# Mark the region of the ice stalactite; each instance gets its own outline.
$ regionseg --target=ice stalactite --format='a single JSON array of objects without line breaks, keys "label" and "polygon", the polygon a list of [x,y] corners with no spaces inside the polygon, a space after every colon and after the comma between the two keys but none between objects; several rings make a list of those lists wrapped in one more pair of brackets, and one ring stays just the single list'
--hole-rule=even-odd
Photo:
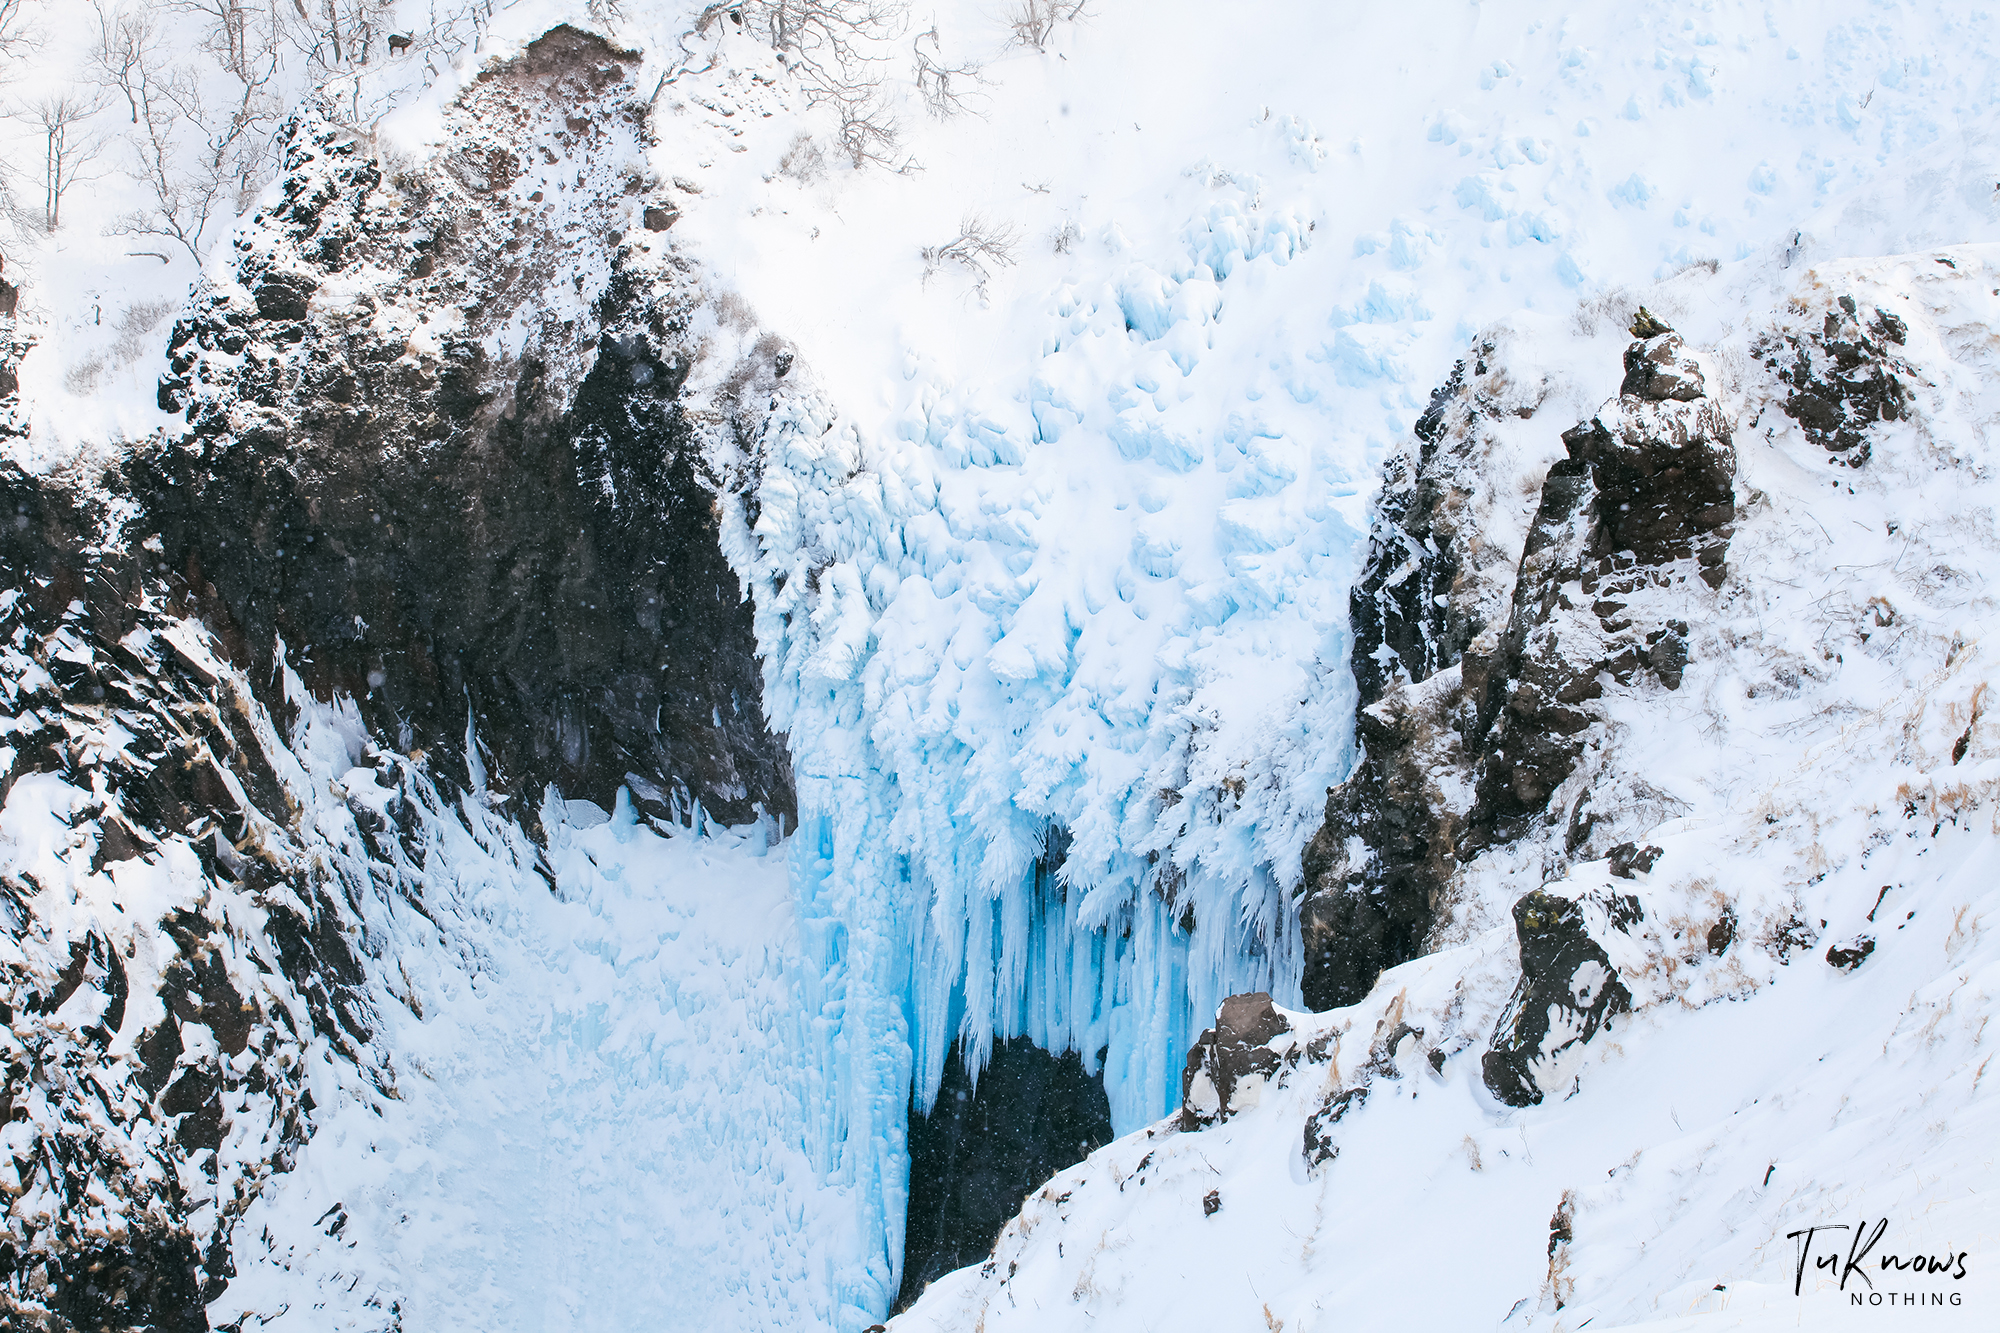
[{"label": "ice stalactite", "polygon": [[1047,335],[1014,396],[962,381],[911,353],[907,412],[886,439],[839,417],[835,391],[801,367],[772,385],[752,426],[720,445],[723,550],[752,603],[767,717],[789,740],[801,818],[794,886],[818,971],[800,981],[817,1053],[816,1161],[866,1200],[861,1232],[880,1241],[836,1282],[846,1307],[878,1314],[899,1289],[910,1108],[927,1114],[955,1048],[975,1079],[997,1043],[1021,1037],[1102,1079],[1115,1131],[1128,1133],[1172,1109],[1187,1047],[1226,994],[1261,989],[1296,1004],[1301,952],[1288,894],[1327,789],[1349,766],[1353,685],[1346,664],[1346,588],[1368,446],[1325,447],[1331,426],[1308,383],[1332,362],[1293,363],[1296,393],[1244,395],[1215,348],[1225,293],[1243,298],[1243,318],[1306,244],[1310,220],[1224,182],[1158,255],[1144,256],[1113,227],[1103,233],[1096,277],[1051,294]]}]

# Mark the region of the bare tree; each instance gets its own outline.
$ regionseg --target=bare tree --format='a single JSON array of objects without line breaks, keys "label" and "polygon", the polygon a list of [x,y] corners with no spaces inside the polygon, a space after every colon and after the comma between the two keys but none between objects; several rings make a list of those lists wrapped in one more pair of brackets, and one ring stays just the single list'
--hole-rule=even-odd
[{"label": "bare tree", "polygon": [[26,20],[26,0],[0,0],[0,57],[12,58],[32,50],[39,42],[39,34]]},{"label": "bare tree", "polygon": [[875,81],[868,47],[894,39],[904,28],[907,6],[904,0],[763,0],[741,6],[747,23],[760,22],[768,33],[771,44],[811,84],[826,88],[851,87],[862,81]]},{"label": "bare tree", "polygon": [[44,183],[45,193],[43,226],[52,231],[60,226],[61,203],[65,194],[102,150],[105,142],[87,130],[85,123],[103,108],[97,98],[73,90],[42,99],[18,115],[43,130],[45,141]]},{"label": "bare tree", "polygon": [[907,159],[899,164],[894,159],[901,140],[900,130],[892,111],[874,86],[825,90],[814,99],[817,103],[833,107],[838,120],[837,140],[841,150],[857,169],[872,162],[898,172],[913,171],[915,164]]},{"label": "bare tree", "polygon": [[204,101],[199,81],[188,72],[149,70],[143,84],[139,128],[131,137],[136,162],[132,173],[150,195],[149,205],[126,216],[114,228],[121,234],[162,237],[178,244],[199,264],[205,239],[213,222],[226,222],[256,187],[266,151],[259,129],[268,118],[261,105],[262,85],[244,85],[233,103],[211,109]]},{"label": "bare tree", "polygon": [[933,24],[929,30],[918,35],[912,42],[914,81],[930,115],[941,120],[966,110],[964,86],[980,82],[980,66],[972,61],[951,66],[944,61],[937,27]]},{"label": "bare tree", "polygon": [[98,26],[98,35],[91,53],[91,61],[99,80],[117,90],[127,101],[132,124],[138,125],[141,114],[141,105],[148,97],[147,81],[151,65],[157,63],[153,56],[157,30],[152,14],[143,9],[134,11],[107,4],[105,0],[93,0]]},{"label": "bare tree", "polygon": [[250,82],[261,57],[270,44],[268,40],[270,21],[276,17],[275,8],[268,17],[241,0],[170,0],[172,8],[184,13],[197,14],[214,22],[206,39],[222,66],[245,82]]},{"label": "bare tree", "polygon": [[1042,51],[1046,50],[1046,44],[1058,23],[1075,21],[1083,16],[1085,0],[1019,0],[1008,16],[1014,39],[1018,43]]},{"label": "bare tree", "polygon": [[977,215],[969,215],[961,221],[957,236],[942,245],[923,247],[920,252],[925,266],[924,279],[927,283],[945,263],[955,263],[973,275],[977,289],[983,296],[992,273],[988,266],[1005,267],[1014,264],[1013,250],[1018,232],[1011,226],[994,224]]},{"label": "bare tree", "polygon": [[275,30],[232,13],[232,0],[196,7],[215,20],[213,50],[237,80],[234,91],[217,101],[213,80],[205,84],[197,70],[175,66],[169,59],[154,12],[141,0],[95,0],[98,33],[92,56],[98,80],[125,98],[133,129],[124,139],[131,155],[126,170],[149,196],[147,205],[121,218],[112,229],[119,234],[161,237],[175,242],[199,262],[212,223],[224,219],[258,186],[268,153],[264,133],[277,107],[267,88],[278,70],[278,54],[271,44]]}]

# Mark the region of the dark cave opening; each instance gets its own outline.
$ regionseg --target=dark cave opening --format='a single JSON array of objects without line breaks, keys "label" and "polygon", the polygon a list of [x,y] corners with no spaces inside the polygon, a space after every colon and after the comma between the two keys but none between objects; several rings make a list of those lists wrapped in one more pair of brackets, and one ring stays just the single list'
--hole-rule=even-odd
[{"label": "dark cave opening", "polygon": [[1026,1195],[1113,1138],[1108,1101],[1100,1076],[1087,1073],[1078,1053],[1051,1054],[1024,1037],[995,1043],[992,1060],[973,1083],[956,1042],[948,1055],[943,1080],[931,1112],[926,1116],[912,1103],[909,1120],[910,1182],[903,1279],[895,1309],[908,1308],[937,1277],[983,1259]]}]

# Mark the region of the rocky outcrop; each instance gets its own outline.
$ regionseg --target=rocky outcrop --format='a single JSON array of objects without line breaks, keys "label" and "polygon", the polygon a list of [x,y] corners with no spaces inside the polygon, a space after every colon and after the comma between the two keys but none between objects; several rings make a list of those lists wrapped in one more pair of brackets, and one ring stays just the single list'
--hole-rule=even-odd
[{"label": "rocky outcrop", "polygon": [[1203,1031],[1187,1055],[1182,1078],[1180,1128],[1191,1131],[1223,1119],[1255,1102],[1254,1086],[1277,1072],[1281,1059],[1269,1043],[1292,1028],[1290,1022],[1276,1009],[1268,992],[1257,992],[1229,997],[1220,1005],[1215,1026]]},{"label": "rocky outcrop", "polygon": [[386,1087],[359,955],[359,904],[376,890],[301,852],[285,753],[268,712],[173,603],[151,588],[137,559],[96,545],[104,517],[81,500],[8,466],[0,474],[0,496],[14,520],[0,529],[0,790],[14,847],[0,885],[0,1070],[0,1192],[0,1323],[19,1329],[207,1329],[203,1308],[233,1273],[230,1232],[269,1175],[286,1170],[312,1128],[314,1070],[335,1059]]},{"label": "rocky outcrop", "polygon": [[1483,747],[1461,852],[1518,836],[1574,768],[1606,678],[1624,687],[1646,672],[1668,690],[1678,689],[1687,659],[1688,624],[1675,616],[1658,614],[1656,590],[1694,574],[1712,590],[1723,582],[1727,541],[1735,516],[1732,484],[1736,464],[1728,421],[1701,392],[1701,372],[1682,352],[1678,336],[1668,331],[1635,344],[1626,354],[1627,376],[1610,426],[1596,418],[1562,435],[1568,458],[1551,467],[1522,557],[1509,626],[1491,657],[1470,652],[1462,663],[1462,682]]},{"label": "rocky outcrop", "polygon": [[1022,1037],[994,1044],[992,1060],[973,1083],[956,1044],[950,1052],[935,1103],[928,1113],[911,1110],[909,1143],[911,1167],[903,1275],[898,1310],[914,1302],[933,1279],[984,1258],[1021,1201],[1052,1176],[1111,1140],[1110,1108],[1100,1078],[1087,1073],[1076,1052],[1055,1056]]},{"label": "rocky outcrop", "polygon": [[1496,1025],[1491,1045],[1481,1059],[1485,1085],[1501,1102],[1515,1107],[1539,1104],[1546,1095],[1565,1089],[1585,1044],[1617,1017],[1632,1010],[1632,998],[1610,957],[1592,933],[1629,930],[1642,919],[1640,904],[1634,895],[1587,895],[1579,901],[1539,889],[1520,898],[1513,908],[1523,978]]},{"label": "rocky outcrop", "polygon": [[[1356,662],[1369,661],[1356,725],[1364,756],[1350,780],[1329,793],[1326,823],[1307,848],[1302,916],[1307,1004],[1321,1009],[1358,1000],[1381,969],[1417,955],[1462,861],[1547,819],[1553,795],[1577,771],[1606,688],[1679,688],[1687,658],[1689,584],[1715,590],[1725,578],[1735,462],[1729,423],[1706,393],[1703,371],[1678,335],[1641,310],[1615,409],[1562,434],[1566,456],[1549,467],[1511,569],[1480,538],[1468,517],[1491,511],[1493,479],[1481,477],[1485,419],[1532,415],[1532,401],[1502,396],[1483,347],[1469,379],[1461,366],[1419,423],[1416,442],[1389,466],[1366,572],[1355,594]],[[1591,851],[1597,822],[1586,790],[1569,803],[1568,853]]]},{"label": "rocky outcrop", "polygon": [[765,726],[749,609],[719,547],[715,478],[679,397],[696,355],[690,326],[704,296],[662,241],[632,241],[656,184],[634,170],[646,109],[627,71],[634,58],[591,35],[560,27],[475,83],[449,111],[454,148],[423,169],[395,170],[334,122],[302,114],[289,128],[282,197],[251,219],[233,278],[200,294],[173,332],[161,406],[184,413],[191,429],[136,462],[131,481],[161,544],[161,564],[185,579],[234,656],[265,674],[282,651],[316,696],[352,695],[373,732],[430,757],[433,776],[488,789],[530,817],[546,783],[608,806],[622,784],[648,814],[691,820],[695,806],[732,825],[793,812],[786,748]]},{"label": "rocky outcrop", "polygon": [[1765,339],[1752,349],[1789,389],[1782,407],[1812,441],[1828,451],[1828,461],[1860,468],[1871,456],[1865,433],[1873,423],[1903,419],[1909,392],[1903,379],[1916,373],[1892,348],[1901,348],[1908,335],[1903,318],[1877,307],[1864,317],[1852,296],[1843,295],[1825,314],[1819,331],[1790,332]]}]

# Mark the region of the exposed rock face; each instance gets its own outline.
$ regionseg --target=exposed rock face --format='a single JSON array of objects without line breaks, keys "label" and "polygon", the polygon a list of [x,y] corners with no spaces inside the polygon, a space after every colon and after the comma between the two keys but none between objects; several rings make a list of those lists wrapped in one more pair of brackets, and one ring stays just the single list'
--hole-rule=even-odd
[{"label": "exposed rock face", "polygon": [[0,878],[0,1068],[0,1185],[9,1200],[0,1223],[0,1324],[22,1329],[207,1328],[203,1307],[233,1273],[228,1240],[237,1215],[312,1131],[311,1073],[333,1058],[379,1081],[383,1075],[357,951],[358,905],[375,891],[300,853],[283,748],[268,713],[171,603],[148,592],[134,560],[92,549],[101,516],[8,465],[0,474],[8,522],[0,525],[0,794],[7,807],[18,873]]},{"label": "exposed rock face", "polygon": [[1754,349],[1789,388],[1783,411],[1800,425],[1809,438],[1829,452],[1829,461],[1860,467],[1871,455],[1864,433],[1875,422],[1902,419],[1908,395],[1902,378],[1916,372],[1890,348],[1903,346],[1908,331],[1901,317],[1876,307],[1864,318],[1852,296],[1841,296],[1835,309],[1827,311],[1819,334],[1792,334],[1768,340]]},{"label": "exposed rock face", "polygon": [[[335,124],[301,117],[290,130],[283,199],[252,220],[234,281],[204,293],[174,330],[161,405],[185,412],[192,431],[136,465],[133,480],[164,543],[162,565],[184,575],[234,654],[266,671],[281,640],[315,694],[352,693],[375,732],[437,756],[433,771],[535,801],[546,783],[606,805],[622,783],[651,814],[687,818],[695,803],[729,824],[793,811],[786,749],[764,726],[750,612],[719,549],[714,487],[678,398],[692,365],[688,322],[703,295],[671,262],[616,246],[652,185],[622,172],[644,123],[621,53],[595,37],[560,27],[472,87],[451,112],[455,149],[426,171],[392,174]],[[465,762],[469,721],[479,746]]]},{"label": "exposed rock face", "polygon": [[[1448,414],[1467,396],[1466,364],[1460,361],[1415,426],[1417,449],[1395,453],[1385,465],[1385,476],[1369,536],[1369,556],[1350,600],[1350,623],[1357,644],[1369,644],[1371,651],[1355,651],[1352,664],[1361,708],[1373,704],[1398,672],[1419,681],[1454,663],[1483,622],[1471,608],[1455,606],[1451,595],[1459,581],[1461,556],[1468,554],[1476,535],[1462,524],[1467,494],[1452,483],[1476,480],[1454,476],[1455,469],[1440,464],[1439,449],[1455,452],[1445,441]],[[1485,406],[1507,411],[1489,400]]]},{"label": "exposed rock face", "polygon": [[1056,1057],[1021,1038],[995,1044],[992,1060],[973,1087],[956,1045],[947,1058],[944,1077],[930,1115],[910,1115],[911,1175],[900,1308],[908,1306],[937,1276],[983,1259],[1023,1199],[1059,1171],[1112,1140],[1109,1104],[1100,1079],[1087,1073],[1075,1052]]},{"label": "exposed rock face", "polygon": [[[1468,652],[1461,673],[1484,744],[1463,851],[1518,836],[1574,768],[1606,676],[1622,686],[1647,671],[1669,690],[1679,688],[1686,659],[1686,621],[1649,614],[1652,589],[1694,573],[1712,589],[1722,583],[1727,539],[1735,515],[1731,483],[1736,463],[1727,422],[1708,399],[1646,398],[1622,393],[1611,427],[1596,418],[1563,434],[1569,458],[1551,468],[1523,555],[1509,627],[1493,657]],[[1678,393],[1701,378],[1689,362],[1670,382],[1655,376],[1641,382]],[[1679,339],[1670,333],[1634,346],[1645,367],[1656,344],[1673,356]]]},{"label": "exposed rock face", "polygon": [[[1329,794],[1327,822],[1306,850],[1303,915],[1306,1002],[1319,1009],[1352,1002],[1364,995],[1382,968],[1417,955],[1460,861],[1497,842],[1511,841],[1548,814],[1552,797],[1579,767],[1607,683],[1625,688],[1647,678],[1677,690],[1687,661],[1687,621],[1677,613],[1691,579],[1714,590],[1725,578],[1735,463],[1729,424],[1705,392],[1704,375],[1677,335],[1642,310],[1615,411],[1563,433],[1566,456],[1550,467],[1512,569],[1483,544],[1466,516],[1479,513],[1481,417],[1531,415],[1534,404],[1492,381],[1483,353],[1469,382],[1460,368],[1418,425],[1416,446],[1391,462],[1366,572],[1355,594],[1356,662],[1368,661],[1356,727],[1365,754],[1353,777]],[[1569,852],[1588,849],[1595,823],[1586,790],[1572,804]]]},{"label": "exposed rock face", "polygon": [[1514,913],[1523,978],[1497,1024],[1490,1049],[1482,1057],[1484,1082],[1497,1098],[1511,1106],[1532,1106],[1563,1087],[1582,1046],[1619,1015],[1631,1011],[1633,997],[1592,931],[1627,930],[1641,919],[1639,903],[1629,895],[1603,895],[1575,901],[1538,889],[1515,902]]},{"label": "exposed rock face", "polygon": [[1268,1043],[1291,1028],[1289,1021],[1277,1011],[1268,992],[1258,992],[1228,997],[1220,1006],[1215,1027],[1204,1030],[1188,1053],[1182,1077],[1181,1129],[1190,1131],[1225,1118],[1254,1101],[1254,1096],[1239,1095],[1239,1084],[1245,1094],[1255,1081],[1271,1077],[1277,1070],[1281,1059]]}]

